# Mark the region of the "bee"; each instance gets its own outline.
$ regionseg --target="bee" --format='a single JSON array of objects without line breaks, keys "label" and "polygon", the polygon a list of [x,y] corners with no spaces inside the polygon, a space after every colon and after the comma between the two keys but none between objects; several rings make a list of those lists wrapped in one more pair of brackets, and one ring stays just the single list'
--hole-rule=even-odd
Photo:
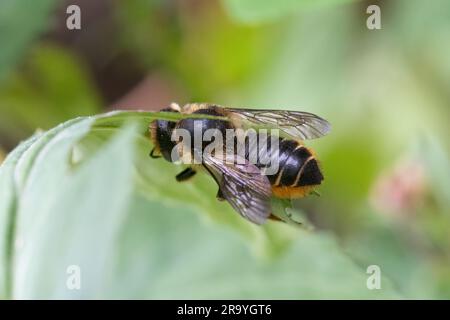
[{"label": "bee", "polygon": [[[226,200],[243,217],[256,224],[263,224],[270,218],[276,219],[271,212],[271,198],[292,199],[303,197],[313,192],[315,188],[321,184],[324,178],[314,151],[303,144],[303,140],[319,138],[327,134],[331,127],[327,121],[311,113],[297,111],[230,108],[208,103],[190,103],[181,107],[173,102],[169,108],[162,109],[163,112],[174,112],[198,116],[202,115],[209,116],[204,118],[185,118],[179,121],[153,120],[149,126],[151,139],[154,147],[150,154],[153,159],[162,157],[169,162],[174,162],[172,151],[183,143],[172,138],[173,133],[180,129],[186,130],[193,138],[195,129],[199,127],[202,133],[210,129],[216,130],[224,135],[227,130],[248,130],[252,128],[265,129],[277,129],[281,131],[281,135],[275,138],[277,143],[277,149],[272,144],[268,144],[269,157],[276,154],[278,162],[278,170],[269,174],[264,174],[266,164],[258,160],[254,163],[250,161],[248,152],[250,147],[248,141],[244,140],[245,153],[241,155],[226,152],[221,155],[211,153],[203,156],[200,164],[191,166],[179,173],[176,177],[176,181],[186,181],[195,175],[199,167],[203,167],[215,180],[219,189],[217,195],[218,200]],[[194,153],[203,151],[206,146],[204,142],[197,149],[191,147],[190,152]],[[237,140],[232,140],[235,145]]]}]

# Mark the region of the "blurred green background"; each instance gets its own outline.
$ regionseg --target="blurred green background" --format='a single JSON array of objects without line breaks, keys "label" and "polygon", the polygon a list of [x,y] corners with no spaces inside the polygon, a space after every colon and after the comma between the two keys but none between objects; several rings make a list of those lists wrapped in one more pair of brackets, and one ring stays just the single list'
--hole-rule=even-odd
[{"label": "blurred green background", "polygon": [[[2,0],[0,9],[0,161],[24,139],[38,131],[23,159],[19,146],[2,168],[0,201],[4,208],[1,220],[0,298],[124,298],[450,298],[450,128],[450,1],[442,0],[343,1],[337,0],[210,0],[54,1]],[[120,109],[158,110],[173,102],[207,101],[223,105],[301,110],[315,113],[332,122],[332,134],[307,144],[317,151],[325,177],[320,196],[296,201],[294,206],[306,215],[314,230],[305,230],[273,222],[262,228],[252,226],[214,198],[214,184],[206,177],[199,177],[193,182],[177,186],[173,177],[181,168],[147,158],[152,144],[145,137],[145,121],[135,128],[122,129],[111,139],[114,116],[109,124],[88,122],[93,118],[41,133],[69,119]],[[83,276],[82,290],[69,291],[65,286],[66,266],[80,264]],[[383,275],[382,290],[367,290],[367,266],[378,265]],[[67,5],[78,4],[81,9],[81,30],[66,29]],[[368,30],[366,8],[372,4],[380,5],[382,30]],[[80,166],[65,164],[70,154]],[[60,130],[67,133],[58,139],[52,140]],[[36,144],[49,143],[38,152]]]}]

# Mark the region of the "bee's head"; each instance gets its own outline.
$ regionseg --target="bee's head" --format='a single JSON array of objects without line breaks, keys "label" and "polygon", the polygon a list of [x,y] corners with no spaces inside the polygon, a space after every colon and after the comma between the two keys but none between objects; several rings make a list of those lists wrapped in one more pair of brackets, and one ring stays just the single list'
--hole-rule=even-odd
[{"label": "bee's head", "polygon": [[[150,125],[150,134],[154,147],[150,155],[155,158],[162,156],[168,161],[172,162],[171,156],[172,150],[177,144],[171,140],[172,133],[177,123],[173,121],[161,120],[153,120]],[[179,108],[177,108],[172,104],[169,108],[165,108],[159,111],[164,112],[180,112]]]}]

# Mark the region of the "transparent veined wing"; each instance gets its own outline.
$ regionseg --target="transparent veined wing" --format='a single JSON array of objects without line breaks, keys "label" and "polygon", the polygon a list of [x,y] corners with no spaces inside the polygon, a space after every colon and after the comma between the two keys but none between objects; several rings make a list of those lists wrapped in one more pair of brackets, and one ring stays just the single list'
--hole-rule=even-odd
[{"label": "transparent veined wing", "polygon": [[279,129],[291,138],[305,140],[319,138],[329,133],[331,129],[330,123],[324,119],[312,113],[298,111],[276,110],[249,109],[226,108],[215,106],[223,109],[223,111],[229,118],[239,122],[245,127],[254,127],[272,129]]},{"label": "transparent veined wing", "polygon": [[243,217],[256,224],[262,224],[267,220],[271,213],[271,204],[270,200],[271,194],[271,186],[267,177],[261,174],[260,169],[243,158],[236,156],[217,157],[213,156],[205,156],[202,163],[218,183],[223,197]]}]

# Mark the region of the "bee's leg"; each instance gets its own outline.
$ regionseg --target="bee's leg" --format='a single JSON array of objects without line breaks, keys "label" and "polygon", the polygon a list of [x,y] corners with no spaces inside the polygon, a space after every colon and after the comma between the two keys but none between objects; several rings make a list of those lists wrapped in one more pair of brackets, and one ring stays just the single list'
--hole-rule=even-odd
[{"label": "bee's leg", "polygon": [[149,156],[154,159],[161,158],[161,157],[160,155],[156,155],[155,152],[155,148],[153,148],[150,153]]},{"label": "bee's leg", "polygon": [[279,221],[284,222],[283,220],[273,214],[272,213],[269,217],[270,220]]},{"label": "bee's leg", "polygon": [[197,172],[193,169],[189,167],[190,168],[187,168],[178,174],[176,176],[176,180],[179,182],[185,181],[189,179],[195,175],[196,173]]},{"label": "bee's leg", "polygon": [[220,188],[219,188],[216,196],[217,200],[222,201],[226,200],[225,199],[222,192]]},{"label": "bee's leg", "polygon": [[213,173],[207,166],[203,165],[203,166],[209,173],[213,178],[214,180],[217,184],[219,188],[217,193],[216,196],[217,200],[222,201],[226,200],[225,199],[222,192],[220,188],[220,184],[221,185],[217,177]]}]

